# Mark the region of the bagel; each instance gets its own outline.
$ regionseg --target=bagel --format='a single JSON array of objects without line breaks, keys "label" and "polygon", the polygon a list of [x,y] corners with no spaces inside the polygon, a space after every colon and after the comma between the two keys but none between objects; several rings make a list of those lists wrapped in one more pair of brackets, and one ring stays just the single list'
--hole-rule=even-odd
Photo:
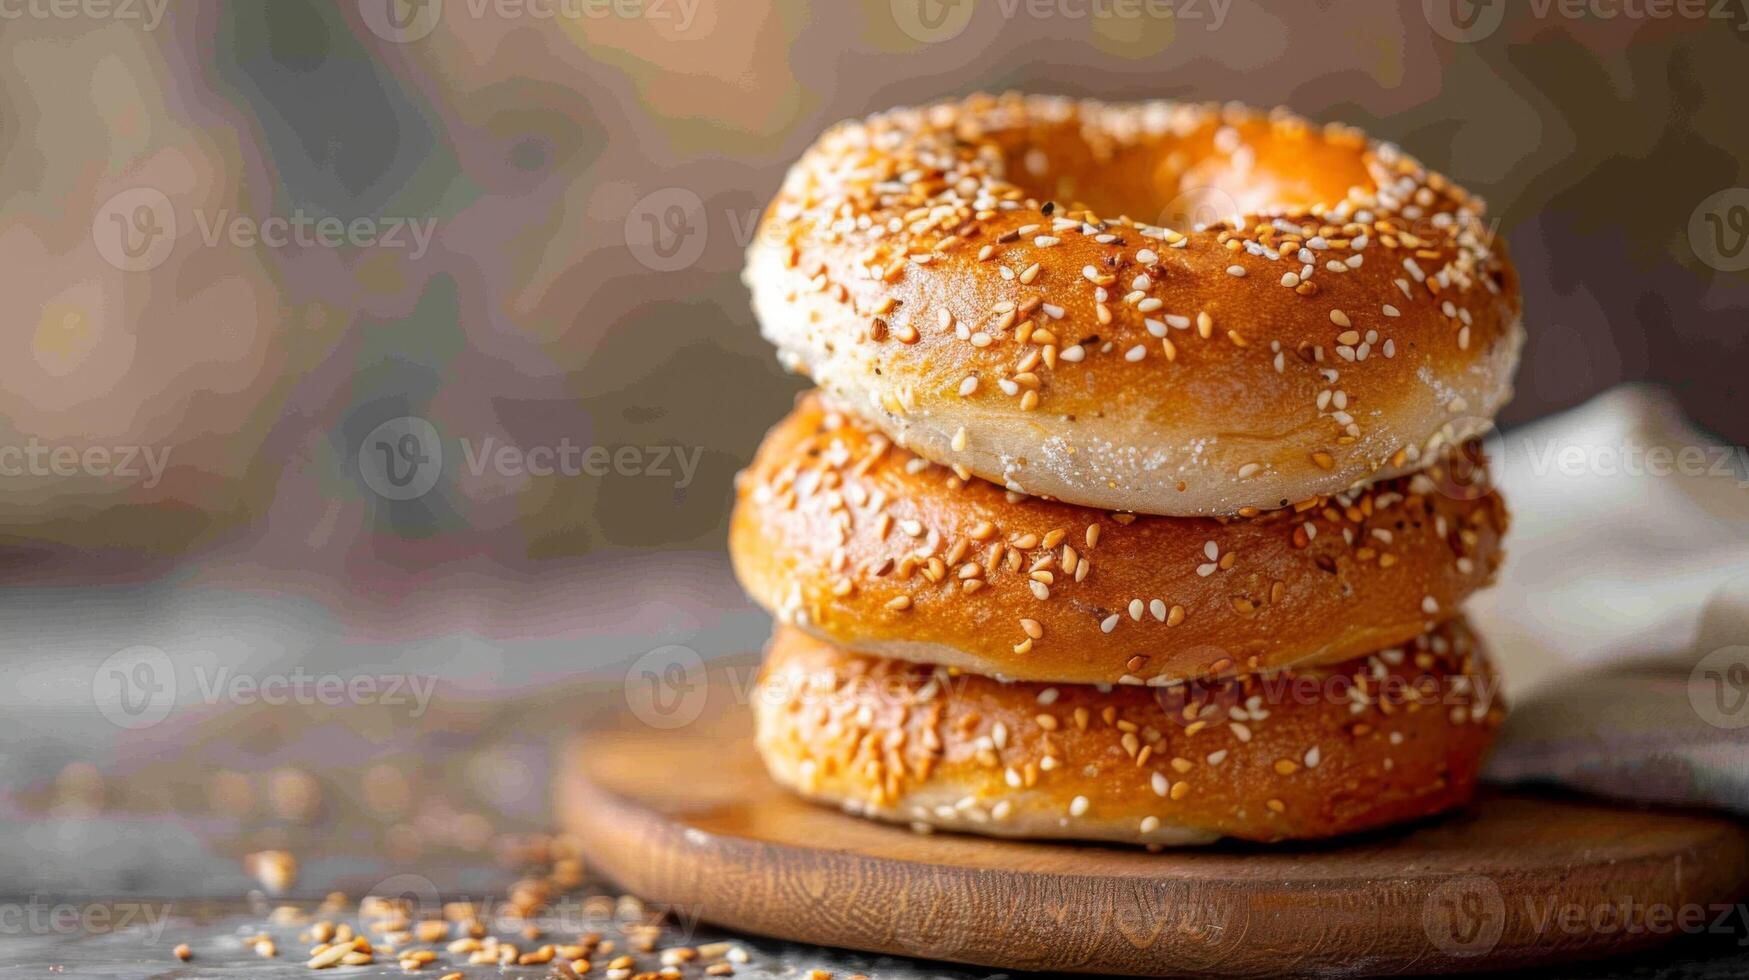
[{"label": "bagel", "polygon": [[999,836],[1117,841],[1155,845],[1201,844],[1223,837],[1268,841],[1336,836],[1430,815],[1467,802],[1503,711],[1493,671],[1461,618],[1407,645],[1329,667],[1148,689],[1004,682],[942,668],[853,654],[781,626],[773,637],[755,697],[756,745],[776,781],[808,798],[873,818]]},{"label": "bagel", "polygon": [[[1224,515],[1279,507],[1412,471],[1450,445],[1482,433],[1508,398],[1523,336],[1518,276],[1483,222],[1484,202],[1394,148],[1343,125],[1316,125],[1285,112],[1163,102],[1121,105],[1012,94],[898,110],[831,128],[790,170],[748,250],[745,276],[762,330],[788,365],[922,455],[1025,493],[1097,508],[1167,515]],[[1189,209],[1214,207],[1222,219],[1167,228]]]},{"label": "bagel", "polygon": [[934,464],[895,445],[871,425],[804,394],[793,413],[773,427],[738,483],[729,541],[734,568],[749,594],[784,622],[855,651],[964,669],[998,678],[1077,683],[1162,683],[1181,678],[1344,660],[1406,641],[1457,612],[1461,602],[1494,575],[1509,517],[1499,495],[1486,488],[1482,464],[1460,453],[1419,473],[1287,510],[1238,519],[1140,517],[1026,497]]}]

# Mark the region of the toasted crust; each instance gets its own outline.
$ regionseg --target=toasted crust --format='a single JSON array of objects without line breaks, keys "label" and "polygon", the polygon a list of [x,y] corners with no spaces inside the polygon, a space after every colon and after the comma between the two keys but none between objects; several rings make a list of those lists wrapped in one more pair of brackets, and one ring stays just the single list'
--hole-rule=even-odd
[{"label": "toasted crust", "polygon": [[775,779],[805,796],[873,818],[998,836],[1106,840],[1158,845],[1197,844],[1223,837],[1268,841],[1336,836],[1434,814],[1466,802],[1503,712],[1493,671],[1466,625],[1460,618],[1409,645],[1331,667],[1160,689],[1007,683],[941,668],[851,654],[781,626],[772,640],[755,703],[758,748]]},{"label": "toasted crust", "polygon": [[786,623],[859,652],[956,667],[999,678],[1080,683],[1164,683],[1173,679],[1344,660],[1411,639],[1456,612],[1463,599],[1489,580],[1498,564],[1508,515],[1497,493],[1485,490],[1482,471],[1463,455],[1356,493],[1244,519],[1136,517],[1019,496],[976,478],[965,479],[901,449],[864,421],[827,409],[811,394],[773,428],[739,482],[730,531],[730,553],[745,589]]},{"label": "toasted crust", "polygon": [[[979,96],[960,102],[896,111],[834,127],[793,167],[750,248],[745,275],[762,328],[788,364],[922,454],[1018,490],[1093,507],[1168,515],[1209,515],[1275,508],[1411,470],[1443,447],[1479,434],[1509,397],[1522,336],[1518,276],[1482,221],[1484,203],[1395,149],[1340,125],[1317,126],[1287,113],[1159,102],[1120,106],[1043,97]],[[1214,204],[1224,221],[1166,229],[1187,208]]]}]

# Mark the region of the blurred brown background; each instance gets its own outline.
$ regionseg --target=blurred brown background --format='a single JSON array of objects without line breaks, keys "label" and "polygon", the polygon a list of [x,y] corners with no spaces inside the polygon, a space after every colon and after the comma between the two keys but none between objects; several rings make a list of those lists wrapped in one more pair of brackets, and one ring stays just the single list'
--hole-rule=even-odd
[{"label": "blurred brown background", "polygon": [[[514,577],[558,559],[664,549],[719,551],[732,475],[797,388],[758,337],[738,276],[742,249],[786,165],[828,124],[845,116],[977,90],[1021,89],[1110,98],[1234,99],[1361,125],[1485,195],[1523,274],[1530,341],[1510,422],[1556,412],[1624,380],[1670,385],[1697,422],[1735,443],[1749,439],[1743,404],[1749,283],[1749,128],[1743,124],[1749,29],[1743,3],[1184,0],[282,0],[267,4],[141,2],[128,11],[94,2],[23,8],[0,29],[1,282],[15,311],[0,360],[0,446],[145,451],[133,477],[90,462],[5,473],[1,538],[31,575],[65,560],[149,568],[196,552],[230,554],[277,575],[399,580],[436,566]],[[605,475],[546,475],[471,463],[486,445],[633,447],[639,462]],[[395,457],[409,417],[425,422],[445,452],[431,486],[410,497],[371,486],[369,442]],[[344,236],[263,244],[251,237],[326,217],[347,223]]]}]

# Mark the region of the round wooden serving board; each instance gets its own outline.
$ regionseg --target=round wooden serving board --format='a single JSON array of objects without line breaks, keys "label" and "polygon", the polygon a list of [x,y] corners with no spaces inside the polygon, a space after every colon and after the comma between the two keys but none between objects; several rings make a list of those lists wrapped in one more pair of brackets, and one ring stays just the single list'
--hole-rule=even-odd
[{"label": "round wooden serving board", "polygon": [[945,833],[924,836],[794,799],[766,777],[752,749],[743,712],[723,722],[670,731],[578,735],[555,778],[561,824],[578,834],[593,865],[634,893],[728,928],[803,942],[1010,969],[1236,977],[1462,972],[1607,956],[1706,929],[1749,886],[1749,829],[1725,819],[1526,795],[1492,795],[1463,813],[1398,831],[1318,845],[1224,845],[1151,854],[1134,848],[1006,841]]}]

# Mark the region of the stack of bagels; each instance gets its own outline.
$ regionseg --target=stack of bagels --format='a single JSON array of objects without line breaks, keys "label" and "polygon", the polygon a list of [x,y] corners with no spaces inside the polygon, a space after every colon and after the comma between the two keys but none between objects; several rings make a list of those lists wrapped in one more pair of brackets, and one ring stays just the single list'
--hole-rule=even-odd
[{"label": "stack of bagels", "polygon": [[[1522,335],[1517,275],[1482,223],[1483,203],[1389,145],[1280,112],[1158,102],[1122,106],[1014,94],[899,110],[832,128],[792,167],[749,252],[746,276],[763,330],[787,364],[818,384],[773,428],[738,482],[730,548],[742,585],[778,619],[755,700],[757,745],[773,778],[801,795],[877,819],[1000,836],[1105,840],[1157,845],[1328,837],[1426,816],[1466,802],[1502,713],[1496,677],[1460,606],[1497,571],[1508,518],[1474,442],[1509,395]],[[1188,200],[1220,207],[1220,218],[1168,228]]]}]

